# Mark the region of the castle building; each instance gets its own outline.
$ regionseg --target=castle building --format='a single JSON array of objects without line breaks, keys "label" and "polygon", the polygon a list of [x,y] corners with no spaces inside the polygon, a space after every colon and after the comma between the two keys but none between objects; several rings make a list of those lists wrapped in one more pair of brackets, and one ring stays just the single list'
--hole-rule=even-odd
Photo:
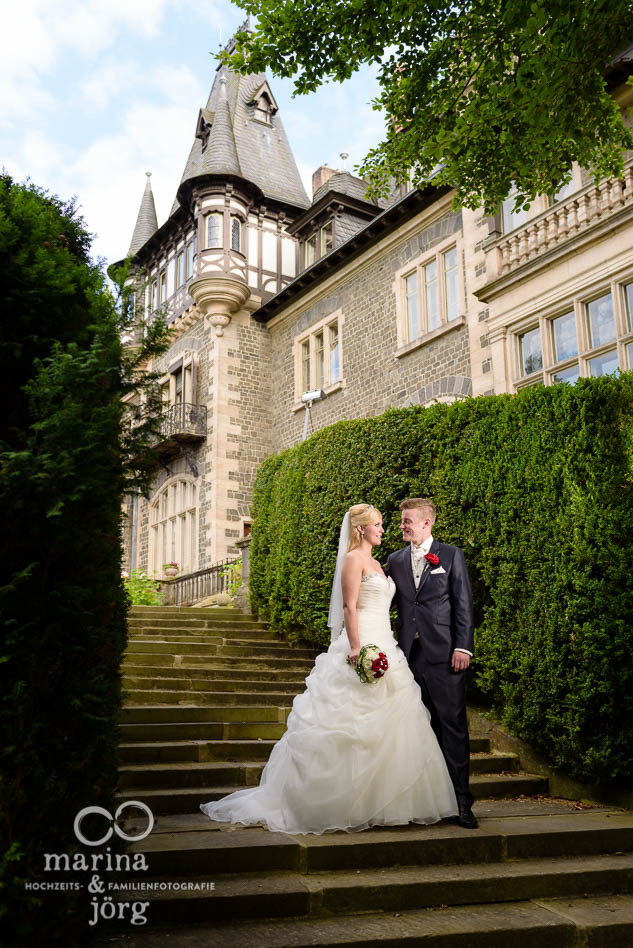
[{"label": "castle building", "polygon": [[[222,66],[217,70],[208,101],[198,114],[193,142],[168,220],[159,227],[148,176],[129,252],[143,281],[143,299],[136,299],[149,321],[158,308],[166,306],[173,335],[169,351],[151,368],[162,372],[163,409],[159,462],[150,499],[136,498],[127,511],[126,565],[162,578],[164,562],[177,561],[183,574],[193,574],[239,552],[236,543],[249,532],[252,489],[258,466],[268,455],[298,442],[305,434],[341,419],[382,414],[387,408],[516,391],[527,384],[573,382],[574,378],[633,368],[633,155],[628,155],[623,180],[596,183],[576,167],[570,184],[551,199],[542,197],[526,212],[515,214],[511,195],[495,217],[452,208],[452,190],[428,184],[424,189],[397,187],[385,202],[367,200],[365,184],[346,170],[321,167],[314,172],[312,196],[305,193],[270,84],[264,74],[241,76]],[[615,99],[625,111],[633,101],[633,89],[625,84],[631,69],[631,49],[617,59],[608,77]]]}]

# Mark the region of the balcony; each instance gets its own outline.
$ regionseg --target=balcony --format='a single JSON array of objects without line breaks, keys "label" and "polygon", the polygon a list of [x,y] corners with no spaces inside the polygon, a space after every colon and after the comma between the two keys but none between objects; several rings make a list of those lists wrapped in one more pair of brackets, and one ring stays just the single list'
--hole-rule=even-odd
[{"label": "balcony", "polygon": [[488,241],[485,247],[488,257],[488,271],[496,276],[476,294],[482,300],[492,299],[510,281],[577,249],[581,246],[624,222],[633,212],[633,164],[628,161],[622,179],[605,179],[596,184],[591,184],[544,211],[517,229]]},{"label": "balcony", "polygon": [[161,414],[161,431],[160,438],[155,446],[161,455],[176,455],[182,452],[182,448],[191,448],[206,438],[207,428],[207,406],[188,403],[180,403],[170,407]]}]

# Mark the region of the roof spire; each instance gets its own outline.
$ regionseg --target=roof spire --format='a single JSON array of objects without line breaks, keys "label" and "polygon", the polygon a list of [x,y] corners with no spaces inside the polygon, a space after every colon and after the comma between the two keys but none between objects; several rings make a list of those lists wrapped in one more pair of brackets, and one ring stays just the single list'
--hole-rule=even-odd
[{"label": "roof spire", "polygon": [[133,255],[145,244],[158,228],[154,198],[150,182],[151,172],[146,172],[146,183],[128,253],[129,257]]},{"label": "roof spire", "polygon": [[219,77],[219,91],[214,119],[210,132],[202,163],[202,174],[241,174],[230,111],[227,96],[227,79],[225,74],[221,73]]}]

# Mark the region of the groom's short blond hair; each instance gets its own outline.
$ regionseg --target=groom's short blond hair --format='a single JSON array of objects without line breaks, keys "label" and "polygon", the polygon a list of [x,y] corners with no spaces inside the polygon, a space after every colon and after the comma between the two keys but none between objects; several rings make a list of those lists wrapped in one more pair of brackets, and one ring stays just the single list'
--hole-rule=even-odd
[{"label": "groom's short blond hair", "polygon": [[436,509],[434,504],[428,498],[408,498],[399,505],[399,509],[402,511],[406,509],[416,509],[420,510],[420,515],[425,518],[428,517],[433,524],[436,519]]}]

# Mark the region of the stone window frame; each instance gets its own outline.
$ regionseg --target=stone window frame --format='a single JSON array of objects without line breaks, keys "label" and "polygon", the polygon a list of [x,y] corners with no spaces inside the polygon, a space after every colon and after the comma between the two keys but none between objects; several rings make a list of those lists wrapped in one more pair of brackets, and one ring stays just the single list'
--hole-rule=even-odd
[{"label": "stone window frame", "polygon": [[[204,214],[204,244],[206,250],[216,250],[224,249],[224,214],[222,210],[212,209]],[[212,246],[209,241],[209,231],[210,219],[215,216],[219,218],[220,224],[219,233],[220,235],[219,240],[220,242],[215,244]]]},{"label": "stone window frame", "polygon": [[175,261],[175,287],[177,289],[184,285],[187,279],[186,272],[186,246],[184,246],[176,252]]},{"label": "stone window frame", "polygon": [[[334,248],[334,222],[333,218],[329,218],[319,229],[320,258],[326,255]],[[327,237],[327,232],[329,228],[329,238],[331,245],[330,250],[326,249]]]},{"label": "stone window frame", "polygon": [[[200,486],[192,475],[180,472],[171,477],[159,487],[149,506],[148,557],[148,573],[156,578],[164,578],[163,565],[173,559],[180,564],[182,574],[196,572],[198,561],[198,515],[200,499]],[[192,489],[190,493],[194,503],[176,503],[182,496],[182,484]],[[188,547],[187,556],[183,557],[184,545]]]},{"label": "stone window frame", "polygon": [[156,274],[150,278],[148,289],[148,313],[153,314],[158,308],[158,278]]},{"label": "stone window frame", "polygon": [[[396,331],[397,339],[395,357],[400,358],[445,334],[466,324],[463,264],[463,240],[457,233],[452,235],[418,256],[396,271],[393,286],[396,302]],[[428,332],[424,332],[413,340],[408,340],[408,321],[406,279],[414,273],[418,274],[418,308],[421,322],[427,320],[422,308],[421,299],[424,283],[422,275],[423,269],[434,260],[437,262],[438,271],[442,276],[439,282],[440,296],[440,321],[438,327]],[[446,317],[443,258],[454,247],[457,253],[457,278],[460,315],[450,321]]]},{"label": "stone window frame", "polygon": [[195,236],[191,236],[185,243],[185,280],[188,281],[193,276],[195,264]]},{"label": "stone window frame", "polygon": [[[242,247],[243,243],[243,233],[244,221],[238,214],[232,213],[230,216],[230,249],[234,252],[244,254]],[[234,227],[236,223],[238,225],[237,236],[238,247],[234,247]]]},{"label": "stone window frame", "polygon": [[[324,390],[325,394],[329,395],[345,387],[345,380],[343,376],[343,333],[344,317],[340,307],[321,319],[297,336],[293,343],[294,379],[295,401],[293,412],[305,407],[301,400],[304,393],[303,382],[303,350],[304,343],[309,342],[310,364],[310,386],[307,391],[317,390],[316,367],[317,338],[323,333],[325,355],[325,384],[319,386]],[[329,352],[330,348],[330,330],[335,324],[338,332],[339,378],[331,383],[329,378],[330,368]]]},{"label": "stone window frame", "polygon": [[[181,402],[187,404],[196,404],[196,396],[198,361],[197,354],[190,351],[181,356],[170,365],[168,371],[159,379],[158,383],[163,393],[163,407],[167,409],[176,404],[176,375],[182,371],[182,395]],[[164,397],[166,393],[168,398]]]},{"label": "stone window frame", "polygon": [[[620,371],[633,370],[633,356],[629,347],[633,340],[633,312],[628,313],[625,287],[633,284],[633,268],[612,279],[595,284],[581,292],[565,296],[537,314],[533,314],[510,327],[508,337],[512,384],[514,391],[535,384],[557,384],[555,376],[577,366],[581,378],[591,377],[590,360],[614,351],[617,355]],[[615,338],[595,346],[591,345],[588,304],[608,294],[612,297],[615,328]],[[556,361],[553,337],[553,320],[570,312],[575,312],[578,353]],[[523,375],[520,348],[520,338],[525,332],[538,327],[540,331],[542,359],[543,365],[541,369],[528,375]]]}]

